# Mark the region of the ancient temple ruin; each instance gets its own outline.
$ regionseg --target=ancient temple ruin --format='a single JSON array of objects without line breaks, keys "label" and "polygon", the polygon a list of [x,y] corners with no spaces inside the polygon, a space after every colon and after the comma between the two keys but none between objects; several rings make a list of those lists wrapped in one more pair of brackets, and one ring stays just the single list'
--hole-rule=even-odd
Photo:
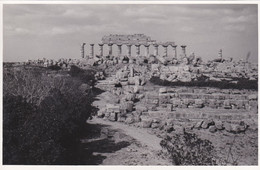
[{"label": "ancient temple ruin", "polygon": [[[150,56],[149,47],[153,47],[154,51],[152,55],[157,56],[159,55],[158,49],[160,45],[161,46],[165,49],[164,50],[163,56],[167,57],[168,55],[168,48],[170,45],[173,49],[173,58],[177,58],[177,45],[175,45],[175,42],[156,42],[156,40],[152,40],[151,37],[147,36],[143,34],[123,35],[113,34],[109,34],[111,35],[105,36],[102,38],[101,43],[98,43],[99,49],[99,51],[97,55],[100,57],[104,56],[103,47],[105,45],[109,46],[109,51],[107,55],[111,55],[118,56],[118,57],[122,56],[122,47],[123,45],[127,47],[127,57],[131,57],[132,55],[131,50],[132,46],[136,48],[136,52],[135,57],[142,55],[143,56],[149,57]],[[86,58],[91,58],[95,57],[94,48],[94,43],[90,44],[90,49],[89,56]],[[186,49],[185,51],[186,46],[182,44],[181,49],[182,47],[182,56],[186,56]],[[83,43],[81,47],[81,57],[84,58],[84,47],[85,43]],[[116,45],[118,49],[117,54],[113,54],[113,50],[112,45]],[[145,47],[145,53],[141,55],[140,49],[141,45]]]}]

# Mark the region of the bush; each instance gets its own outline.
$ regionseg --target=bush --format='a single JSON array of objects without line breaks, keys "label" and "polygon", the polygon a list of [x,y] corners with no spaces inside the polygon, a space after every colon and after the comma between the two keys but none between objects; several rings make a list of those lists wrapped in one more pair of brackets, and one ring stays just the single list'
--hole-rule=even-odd
[{"label": "bush", "polygon": [[73,77],[79,78],[83,83],[86,83],[93,87],[94,86],[96,82],[95,80],[95,76],[94,76],[96,72],[96,71],[91,69],[85,70],[82,69],[78,67],[73,65],[72,67],[71,65],[71,68],[69,72],[69,74]]},{"label": "bush", "polygon": [[93,101],[92,97],[81,91],[79,88],[82,83],[79,77],[62,77],[54,75],[47,75],[42,71],[38,74],[31,70],[22,69],[18,71],[10,70],[4,70],[4,80],[3,113],[3,164],[25,164],[23,165],[41,164],[47,165],[52,164],[74,164],[77,160],[77,148],[86,119],[89,117],[94,108],[90,105]]},{"label": "bush", "polygon": [[57,65],[52,65],[46,68],[49,68],[47,69],[54,70],[61,70],[61,67]]},{"label": "bush", "polygon": [[211,142],[207,140],[203,140],[201,139],[195,134],[184,132],[184,134],[173,134],[173,136],[168,136],[164,139],[162,140],[160,144],[168,153],[171,160],[174,165],[216,165],[216,162],[214,154],[214,148]]}]

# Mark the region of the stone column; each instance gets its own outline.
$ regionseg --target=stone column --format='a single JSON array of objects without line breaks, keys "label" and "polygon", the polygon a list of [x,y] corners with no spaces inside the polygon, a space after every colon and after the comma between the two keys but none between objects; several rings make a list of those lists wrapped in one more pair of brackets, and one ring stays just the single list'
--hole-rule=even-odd
[{"label": "stone column", "polygon": [[122,54],[122,44],[117,44],[118,48],[118,56],[121,56]]},{"label": "stone column", "polygon": [[85,52],[84,47],[86,44],[87,43],[83,43],[81,46],[81,58],[84,58]]},{"label": "stone column", "polygon": [[151,45],[147,44],[149,45],[143,45],[146,47],[145,54],[146,57],[149,57],[149,46]]},{"label": "stone column", "polygon": [[101,58],[103,55],[103,45],[105,44],[99,44],[99,54]]},{"label": "stone column", "polygon": [[168,45],[163,45],[164,51],[164,55],[162,56],[167,57],[168,56],[167,51],[167,49]]},{"label": "stone column", "polygon": [[221,59],[222,59],[222,49],[220,49],[218,54],[218,58]]},{"label": "stone column", "polygon": [[91,48],[90,49],[90,58],[93,58],[94,56],[94,44],[90,44]]},{"label": "stone column", "polygon": [[113,55],[112,54],[112,45],[114,44],[108,44],[109,48],[109,56]]},{"label": "stone column", "polygon": [[181,45],[182,51],[183,55],[182,53],[183,57],[186,57],[186,48],[185,50],[186,46],[187,45]]},{"label": "stone column", "polygon": [[152,45],[154,46],[154,55],[157,56],[158,56],[158,49],[159,45],[157,44]]},{"label": "stone column", "polygon": [[134,45],[136,46],[136,57],[140,56],[140,45],[138,44]]},{"label": "stone column", "polygon": [[173,48],[174,53],[173,56],[176,60],[177,58],[177,48],[176,50],[177,46],[178,45],[174,45],[172,46]]},{"label": "stone column", "polygon": [[128,44],[127,47],[127,52],[129,58],[131,55],[131,46],[133,45]]}]

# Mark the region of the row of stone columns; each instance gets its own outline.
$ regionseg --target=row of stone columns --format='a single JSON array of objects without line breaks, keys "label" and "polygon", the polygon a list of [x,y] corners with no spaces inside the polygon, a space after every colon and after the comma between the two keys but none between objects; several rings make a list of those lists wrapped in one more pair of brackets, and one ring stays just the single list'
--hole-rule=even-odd
[{"label": "row of stone columns", "polygon": [[[155,56],[159,55],[159,51],[158,49],[159,45],[157,44],[153,44],[154,48],[154,54]],[[94,44],[90,44],[91,48],[90,49],[90,57],[94,58]],[[131,49],[132,45],[128,44],[127,45],[127,56],[130,57],[131,55]],[[117,44],[118,48],[118,56],[121,56],[122,54],[122,44]],[[99,55],[102,56],[103,56],[103,45],[105,44],[98,44],[99,46]],[[149,49],[150,45],[148,44],[149,45],[144,45],[145,47],[145,55],[147,56],[151,55],[149,53]],[[140,44],[136,44],[136,56],[140,56]],[[167,49],[169,45],[162,45],[164,49],[164,56],[168,56],[168,51]],[[177,58],[177,45],[174,45],[173,48],[174,54],[174,58]],[[184,45],[181,46],[182,50],[182,55],[186,56],[186,46]],[[84,47],[85,43],[83,43],[81,47],[81,55],[83,59],[84,57]],[[112,55],[112,48],[113,44],[108,44],[109,50],[109,55]]]}]

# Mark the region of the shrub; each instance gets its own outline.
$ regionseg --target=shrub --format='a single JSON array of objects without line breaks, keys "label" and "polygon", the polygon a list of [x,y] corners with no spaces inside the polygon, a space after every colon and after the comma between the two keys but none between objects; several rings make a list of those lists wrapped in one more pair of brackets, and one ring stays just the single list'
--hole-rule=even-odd
[{"label": "shrub", "polygon": [[172,136],[168,136],[164,139],[161,141],[160,145],[168,152],[169,156],[172,161],[173,164],[178,165],[216,165],[216,162],[214,154],[214,148],[211,142],[207,140],[203,140],[201,139],[195,134],[184,132],[184,134],[173,134]]},{"label": "shrub", "polygon": [[73,77],[52,75],[48,75],[42,70],[32,70],[22,69],[18,70],[4,70],[4,78],[3,117],[3,164],[23,164],[27,165],[36,164],[74,164],[77,160],[76,154],[79,141],[86,120],[94,109],[91,105],[93,98],[86,93],[82,92],[79,88],[82,83],[79,77]]},{"label": "shrub", "polygon": [[49,68],[47,69],[54,70],[61,70],[61,67],[57,65],[52,65],[46,68]]}]

